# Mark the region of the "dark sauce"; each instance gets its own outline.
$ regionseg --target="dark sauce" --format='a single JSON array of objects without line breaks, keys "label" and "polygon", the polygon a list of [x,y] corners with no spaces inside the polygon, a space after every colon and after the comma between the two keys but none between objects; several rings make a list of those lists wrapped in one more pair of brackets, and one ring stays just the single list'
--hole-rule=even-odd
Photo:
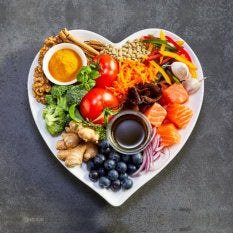
[{"label": "dark sauce", "polygon": [[112,135],[114,140],[118,145],[120,147],[126,149],[135,149],[139,147],[145,142],[147,135],[147,129],[145,124],[143,120],[139,117],[135,115],[129,114],[131,115],[124,115],[118,118],[114,123],[112,127]]}]

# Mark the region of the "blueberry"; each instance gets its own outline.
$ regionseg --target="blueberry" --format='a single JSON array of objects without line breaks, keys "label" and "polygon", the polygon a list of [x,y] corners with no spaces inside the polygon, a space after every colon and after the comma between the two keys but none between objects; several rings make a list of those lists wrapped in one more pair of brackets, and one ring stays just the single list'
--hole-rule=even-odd
[{"label": "blueberry", "polygon": [[99,182],[99,186],[102,188],[106,188],[110,187],[111,183],[111,182],[107,177],[103,176],[104,177],[100,177]]},{"label": "blueberry", "polygon": [[109,142],[106,138],[104,139],[100,142],[100,146],[105,149],[110,147],[110,143]]},{"label": "blueberry", "polygon": [[105,176],[105,169],[102,167],[101,167],[97,169],[97,171],[99,175],[99,177]]},{"label": "blueberry", "polygon": [[141,153],[136,153],[138,154],[133,154],[132,156],[132,160],[135,165],[138,165],[142,163],[143,162],[143,158]]},{"label": "blueberry", "polygon": [[95,167],[94,160],[92,159],[88,161],[86,165],[87,165],[87,170],[90,171],[94,169],[95,169]]},{"label": "blueberry", "polygon": [[113,150],[109,147],[105,148],[101,147],[100,149],[100,153],[101,153],[107,156],[108,154],[109,156],[109,153]]},{"label": "blueberry", "polygon": [[122,162],[118,162],[116,166],[116,170],[121,173],[125,173],[127,169],[127,167],[126,163]]},{"label": "blueberry", "polygon": [[134,171],[135,173],[137,169],[135,165],[133,164],[128,164],[127,169],[127,173],[130,175],[134,173]]},{"label": "blueberry", "polygon": [[104,155],[102,154],[97,154],[94,158],[94,162],[96,166],[101,166],[99,165],[103,164],[106,159]]},{"label": "blueberry", "polygon": [[108,178],[113,181],[118,179],[119,174],[114,168],[112,171],[111,169],[108,173]]},{"label": "blueberry", "polygon": [[117,180],[111,182],[111,187],[112,191],[114,191],[115,192],[120,190],[121,188],[121,184],[120,180],[117,179]]},{"label": "blueberry", "polygon": [[127,178],[123,180],[122,183],[122,188],[125,189],[130,189],[132,187],[133,183],[133,181],[131,179]]},{"label": "blueberry", "polygon": [[119,162],[120,160],[120,154],[114,151],[111,151],[108,158],[114,160],[115,162]]},{"label": "blueberry", "polygon": [[116,164],[114,160],[109,160],[111,159],[107,160],[104,162],[104,166],[107,170],[111,170],[115,168]]},{"label": "blueberry", "polygon": [[96,170],[92,170],[91,172],[90,170],[89,177],[91,181],[96,182],[98,180],[99,176],[98,172]]},{"label": "blueberry", "polygon": [[123,173],[119,174],[119,180],[122,181],[127,178],[128,178],[128,177],[127,173]]},{"label": "blueberry", "polygon": [[126,163],[128,163],[130,160],[130,155],[123,154],[122,156],[121,154],[121,160]]}]

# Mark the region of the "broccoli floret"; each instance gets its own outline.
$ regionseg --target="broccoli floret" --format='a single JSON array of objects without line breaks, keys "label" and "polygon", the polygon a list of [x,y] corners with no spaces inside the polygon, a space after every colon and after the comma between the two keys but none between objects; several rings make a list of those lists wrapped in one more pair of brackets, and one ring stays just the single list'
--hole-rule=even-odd
[{"label": "broccoli floret", "polygon": [[51,94],[53,98],[57,98],[62,96],[66,94],[66,91],[71,87],[69,86],[62,86],[54,85],[51,90]]},{"label": "broccoli floret", "polygon": [[53,98],[52,95],[48,94],[46,95],[45,96],[45,100],[47,105],[51,105],[52,104],[56,105],[57,103],[56,104],[56,99]]},{"label": "broccoli floret", "polygon": [[69,109],[67,103],[67,98],[65,94],[64,96],[58,97],[57,100],[57,105],[63,109],[63,110],[68,111]]},{"label": "broccoli floret", "polygon": [[72,119],[73,118],[71,118],[69,113],[67,113],[66,116],[66,121],[65,126],[69,126],[69,124]]},{"label": "broccoli floret", "polygon": [[57,99],[57,105],[64,109],[66,111],[68,111],[67,100],[66,96],[66,92],[74,86],[58,86],[56,85],[52,87],[51,93],[52,97]]},{"label": "broccoli floret", "polygon": [[78,106],[81,102],[83,98],[87,93],[89,91],[84,90],[81,90],[78,86],[74,86],[68,90],[66,95],[67,97],[67,104],[70,105],[77,104]]},{"label": "broccoli floret", "polygon": [[62,108],[58,106],[54,105],[50,105],[43,109],[43,116],[45,120],[47,128],[51,135],[56,135],[63,131],[66,121],[66,115]]}]

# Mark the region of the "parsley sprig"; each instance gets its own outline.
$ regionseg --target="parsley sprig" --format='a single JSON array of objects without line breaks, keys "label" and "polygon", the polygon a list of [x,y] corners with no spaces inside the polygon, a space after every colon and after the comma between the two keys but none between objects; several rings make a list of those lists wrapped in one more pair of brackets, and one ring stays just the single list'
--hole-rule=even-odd
[{"label": "parsley sprig", "polygon": [[80,70],[76,77],[77,81],[81,83],[78,85],[80,89],[85,89],[83,90],[90,91],[96,84],[95,78],[96,80],[99,76],[100,78],[100,73],[97,71],[103,68],[100,65],[99,67],[99,62],[101,55],[100,55],[97,60],[96,63],[90,58],[89,59],[91,62],[91,64],[87,66],[83,66]]}]

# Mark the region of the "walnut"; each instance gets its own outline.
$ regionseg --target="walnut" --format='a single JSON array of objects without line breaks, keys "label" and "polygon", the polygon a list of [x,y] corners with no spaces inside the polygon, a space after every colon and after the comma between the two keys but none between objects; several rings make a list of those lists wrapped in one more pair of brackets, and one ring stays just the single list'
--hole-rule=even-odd
[{"label": "walnut", "polygon": [[42,64],[44,56],[48,50],[50,48],[46,46],[43,46],[40,50],[40,52],[38,60],[39,65],[43,66],[42,65]]},{"label": "walnut", "polygon": [[48,38],[44,41],[44,44],[49,47],[51,47],[58,44],[63,42],[61,38],[59,37],[52,36]]}]

